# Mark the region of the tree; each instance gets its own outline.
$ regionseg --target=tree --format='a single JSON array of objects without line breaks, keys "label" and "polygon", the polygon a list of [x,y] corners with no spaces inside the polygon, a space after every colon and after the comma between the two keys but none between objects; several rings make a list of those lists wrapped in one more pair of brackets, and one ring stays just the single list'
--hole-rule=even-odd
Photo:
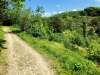
[{"label": "tree", "polygon": [[45,11],[44,10],[43,6],[37,6],[36,11],[36,15],[38,16],[42,16],[42,13],[43,15]]},{"label": "tree", "polygon": [[70,16],[74,18],[79,18],[80,14],[79,15],[78,11],[71,11],[67,14]]},{"label": "tree", "polygon": [[64,31],[66,27],[66,22],[59,16],[53,16],[52,18],[51,16],[51,21],[50,26],[52,26],[54,30],[54,32],[59,32],[57,33]]},{"label": "tree", "polygon": [[27,9],[23,9],[25,10],[21,10],[21,13],[18,19],[18,24],[22,32],[23,31],[24,31],[28,29],[31,23],[31,15],[30,17],[31,13],[31,10]]},{"label": "tree", "polygon": [[[27,0],[9,0],[11,1],[15,1],[16,2],[20,1],[23,2]],[[29,1],[30,1],[31,0],[29,0]]]},{"label": "tree", "polygon": [[18,2],[12,1],[10,3],[13,9],[16,10],[21,10],[24,6],[23,2],[21,1],[16,1]]},{"label": "tree", "polygon": [[90,26],[94,28],[95,30],[98,25],[98,23],[99,21],[97,17],[93,19],[90,21]]},{"label": "tree", "polygon": [[86,20],[83,20],[83,33],[84,39],[86,36],[86,30],[87,24]]},{"label": "tree", "polygon": [[0,22],[2,22],[6,17],[6,10],[8,5],[8,1],[4,0],[0,0]]},{"label": "tree", "polygon": [[87,13],[87,16],[100,16],[100,12],[99,14],[100,10],[100,8],[98,7],[88,7],[83,10]]},{"label": "tree", "polygon": [[82,10],[81,10],[77,12],[81,15],[79,16],[85,16],[86,15],[86,11]]},{"label": "tree", "polygon": [[[12,4],[10,4],[11,6],[12,7],[7,10],[8,14],[8,19],[10,19],[11,20],[13,25],[15,24],[19,25],[19,26],[22,32],[23,31],[24,31],[25,28],[24,28],[26,25],[27,15],[28,13],[21,9],[25,6],[24,5],[22,1],[18,1],[16,2],[12,0],[10,3]],[[26,18],[26,19],[25,20],[25,18]],[[24,21],[23,22],[23,20],[24,20]]]},{"label": "tree", "polygon": [[73,18],[69,16],[67,16],[66,19],[66,28],[72,30],[73,28]]},{"label": "tree", "polygon": [[[21,2],[25,2],[27,0],[0,0],[0,22],[1,22],[8,17],[7,16],[6,14],[7,14],[6,10],[8,7],[8,5],[12,5],[12,3],[16,2],[14,3],[18,5],[16,7],[18,8],[21,4],[22,6]],[[29,1],[30,1],[31,0],[29,0]]]}]

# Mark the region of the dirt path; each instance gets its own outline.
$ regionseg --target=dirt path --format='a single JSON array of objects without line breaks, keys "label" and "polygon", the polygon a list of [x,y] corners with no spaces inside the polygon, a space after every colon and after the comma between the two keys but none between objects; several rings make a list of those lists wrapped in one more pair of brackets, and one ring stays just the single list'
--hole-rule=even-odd
[{"label": "dirt path", "polygon": [[16,35],[12,33],[11,32],[9,29],[10,28],[4,27],[3,29],[5,33],[5,40],[8,42],[6,42],[8,53],[8,64],[9,66],[7,71],[7,75],[54,75],[54,73],[52,69],[51,70],[49,65],[48,67],[48,63],[44,60],[42,56],[33,49],[23,41]]}]

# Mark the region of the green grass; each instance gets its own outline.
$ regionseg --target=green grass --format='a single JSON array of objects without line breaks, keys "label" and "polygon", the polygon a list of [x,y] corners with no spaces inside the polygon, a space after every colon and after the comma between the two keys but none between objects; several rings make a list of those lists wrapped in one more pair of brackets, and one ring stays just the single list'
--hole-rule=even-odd
[{"label": "green grass", "polygon": [[3,45],[6,41],[4,39],[4,33],[1,26],[0,27],[0,75],[5,75],[5,73],[7,66],[6,55],[6,51],[4,49]]},{"label": "green grass", "polygon": [[4,40],[4,33],[1,26],[0,27],[0,53],[4,47],[3,48],[3,44],[7,41]]},{"label": "green grass", "polygon": [[[84,54],[80,54],[86,52],[85,48],[79,47],[75,48],[80,50],[76,51],[71,50],[64,46],[64,44],[51,41],[39,39],[40,38],[35,38],[29,35],[24,32],[18,32],[18,29],[14,28],[11,27],[11,31],[12,30],[21,38],[25,41],[31,46],[37,50],[37,51],[45,56],[49,59],[52,60],[52,67],[57,71],[57,75],[100,75],[100,69],[96,64],[89,60],[84,57]],[[81,53],[79,52],[82,51]]]}]

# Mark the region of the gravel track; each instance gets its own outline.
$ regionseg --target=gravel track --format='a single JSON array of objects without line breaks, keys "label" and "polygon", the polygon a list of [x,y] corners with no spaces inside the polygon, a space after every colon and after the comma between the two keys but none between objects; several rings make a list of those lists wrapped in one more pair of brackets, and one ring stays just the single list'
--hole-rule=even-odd
[{"label": "gravel track", "polygon": [[3,29],[5,33],[5,37],[7,49],[8,51],[7,55],[8,61],[8,66],[7,75],[54,75],[54,71],[52,70],[47,62],[47,61],[44,60],[43,57],[32,48],[22,40],[16,35],[11,32],[8,27],[4,27]]}]

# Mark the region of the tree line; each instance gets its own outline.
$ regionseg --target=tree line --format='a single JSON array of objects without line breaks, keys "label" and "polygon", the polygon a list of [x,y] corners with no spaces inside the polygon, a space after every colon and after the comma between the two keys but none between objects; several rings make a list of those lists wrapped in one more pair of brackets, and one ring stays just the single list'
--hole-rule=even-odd
[{"label": "tree line", "polygon": [[[26,31],[31,34],[33,35],[33,33],[37,36],[37,35],[44,34],[46,33],[40,33],[42,32],[46,32],[50,31],[49,34],[50,32],[57,33],[61,33],[66,30],[68,29],[71,30],[75,30],[80,29],[84,30],[81,32],[83,32],[83,36],[86,37],[86,34],[90,34],[97,33],[99,36],[100,34],[100,22],[99,24],[100,16],[99,18],[100,14],[100,8],[98,7],[88,7],[83,10],[75,11],[64,12],[50,17],[42,17],[42,16],[45,12],[43,6],[37,6],[35,11],[34,11],[30,8],[26,9],[25,7],[24,9],[24,3],[22,3],[26,0],[1,0],[0,3],[0,23],[4,24],[2,25],[12,24],[10,25],[15,25],[20,27],[21,31]],[[40,29],[43,29],[47,31],[43,31]],[[33,29],[35,29],[34,32],[33,31]]]}]

